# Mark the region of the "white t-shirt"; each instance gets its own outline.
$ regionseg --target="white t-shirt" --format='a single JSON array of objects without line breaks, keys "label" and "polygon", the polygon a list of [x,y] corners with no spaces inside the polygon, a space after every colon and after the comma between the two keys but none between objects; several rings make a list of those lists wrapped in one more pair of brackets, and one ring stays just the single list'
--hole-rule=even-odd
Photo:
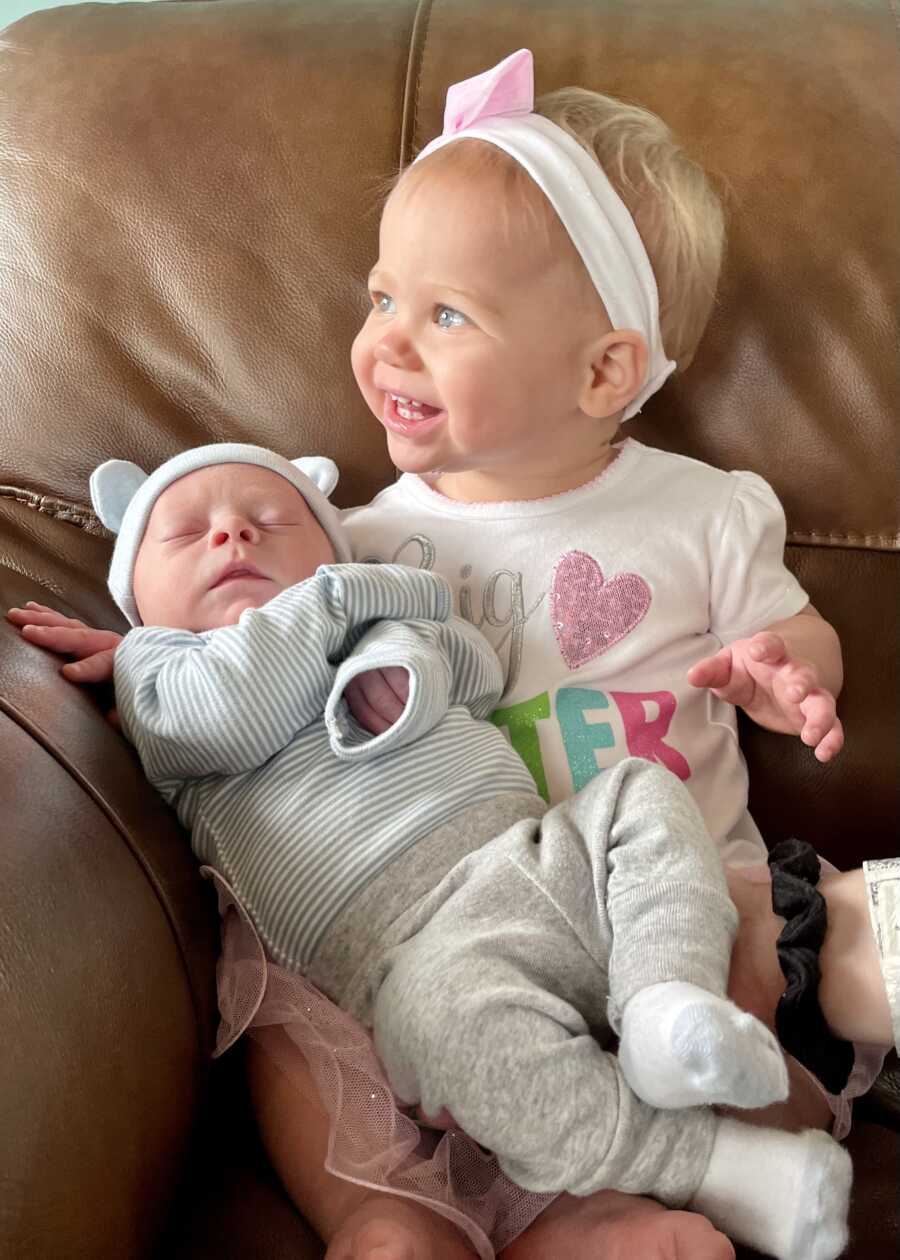
[{"label": "white t-shirt", "polygon": [[357,559],[397,562],[436,571],[451,583],[457,612],[482,630],[500,656],[507,677],[503,701],[493,716],[527,764],[542,795],[554,803],[569,796],[623,756],[640,755],[666,766],[690,788],[724,857],[748,856],[763,843],[747,811],[747,772],[738,744],[734,707],[686,683],[688,668],[720,647],[801,611],[809,598],[784,565],[785,520],[780,504],[765,480],[750,472],[726,473],[689,458],[656,450],[628,438],[617,449],[617,456],[597,479],[572,491],[533,501],[465,504],[445,498],[420,478],[407,473],[366,506],[343,513]]}]

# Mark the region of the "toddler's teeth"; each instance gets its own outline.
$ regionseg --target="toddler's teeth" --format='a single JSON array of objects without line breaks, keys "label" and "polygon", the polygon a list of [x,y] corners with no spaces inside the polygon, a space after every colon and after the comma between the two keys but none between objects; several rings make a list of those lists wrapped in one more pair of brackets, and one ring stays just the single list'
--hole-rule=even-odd
[{"label": "toddler's teeth", "polygon": [[422,421],[428,418],[428,414],[423,409],[428,405],[419,400],[400,395],[389,393],[389,397],[393,403],[398,416],[407,421]]}]

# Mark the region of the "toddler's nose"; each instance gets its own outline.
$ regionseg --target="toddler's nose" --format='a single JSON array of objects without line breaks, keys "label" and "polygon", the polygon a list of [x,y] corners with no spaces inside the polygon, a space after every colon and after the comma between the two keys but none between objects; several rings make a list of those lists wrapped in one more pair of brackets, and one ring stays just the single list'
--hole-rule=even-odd
[{"label": "toddler's nose", "polygon": [[392,328],[377,341],[374,347],[374,357],[376,361],[407,370],[419,370],[422,366],[422,361],[410,338],[400,328]]}]

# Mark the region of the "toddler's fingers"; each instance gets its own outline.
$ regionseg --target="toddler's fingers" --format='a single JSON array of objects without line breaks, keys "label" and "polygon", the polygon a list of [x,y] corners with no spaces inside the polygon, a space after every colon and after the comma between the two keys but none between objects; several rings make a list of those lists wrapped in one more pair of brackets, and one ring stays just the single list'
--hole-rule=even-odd
[{"label": "toddler's fingers", "polygon": [[777,687],[781,695],[790,703],[799,704],[820,687],[818,673],[814,666],[807,662],[796,662],[782,668],[779,672],[777,678]]},{"label": "toddler's fingers", "polygon": [[835,700],[830,692],[817,688],[805,698],[798,708],[804,721],[800,732],[801,740],[810,747],[817,747],[834,727],[837,721]]},{"label": "toddler's fingers", "polygon": [[754,680],[747,675],[733,675],[728,684],[723,687],[711,688],[712,694],[723,701],[736,706],[745,707],[752,703],[755,692]]},{"label": "toddler's fingers", "polygon": [[754,661],[774,665],[786,659],[787,653],[785,641],[781,636],[769,631],[762,631],[753,636],[748,647],[749,654]]},{"label": "toddler's fingers", "polygon": [[731,678],[732,670],[732,657],[730,648],[723,648],[719,652],[696,663],[688,672],[687,678],[690,684],[697,687],[719,688],[727,686]]},{"label": "toddler's fingers", "polygon": [[828,762],[838,755],[844,745],[844,734],[842,724],[837,718],[834,725],[815,749],[815,756],[821,762]]}]

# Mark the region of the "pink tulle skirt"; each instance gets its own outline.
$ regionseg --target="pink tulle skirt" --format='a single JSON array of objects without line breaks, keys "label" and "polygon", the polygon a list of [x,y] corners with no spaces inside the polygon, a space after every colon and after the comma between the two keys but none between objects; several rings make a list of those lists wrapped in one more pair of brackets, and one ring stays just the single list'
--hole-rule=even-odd
[{"label": "pink tulle skirt", "polygon": [[[217,970],[220,1019],[215,1056],[227,1050],[244,1032],[257,1039],[288,1079],[296,1079],[301,1090],[310,1073],[331,1123],[324,1167],[334,1176],[357,1185],[415,1200],[444,1216],[462,1231],[481,1260],[491,1260],[536,1219],[557,1196],[527,1192],[505,1177],[495,1158],[458,1129],[444,1132],[420,1127],[392,1095],[367,1030],[302,977],[269,960],[255,927],[231,888],[211,867],[202,868],[217,888],[223,946]],[[857,1046],[854,1072],[843,1096],[827,1095],[835,1117],[833,1133],[840,1140],[850,1129],[853,1098],[865,1092],[878,1074],[885,1049]],[[745,871],[748,879],[767,880],[767,866]]]},{"label": "pink tulle skirt", "polygon": [[331,1122],[325,1165],[329,1173],[359,1186],[416,1200],[450,1220],[465,1234],[480,1260],[491,1260],[533,1221],[556,1196],[528,1192],[506,1178],[494,1157],[457,1129],[443,1132],[420,1127],[397,1103],[387,1083],[367,1031],[296,972],[286,970],[270,960],[251,921],[229,885],[210,867],[202,870],[217,888],[222,926],[222,950],[217,971],[220,1022],[215,1055],[220,1055],[246,1031],[258,1041],[290,1080],[308,1068]]}]

